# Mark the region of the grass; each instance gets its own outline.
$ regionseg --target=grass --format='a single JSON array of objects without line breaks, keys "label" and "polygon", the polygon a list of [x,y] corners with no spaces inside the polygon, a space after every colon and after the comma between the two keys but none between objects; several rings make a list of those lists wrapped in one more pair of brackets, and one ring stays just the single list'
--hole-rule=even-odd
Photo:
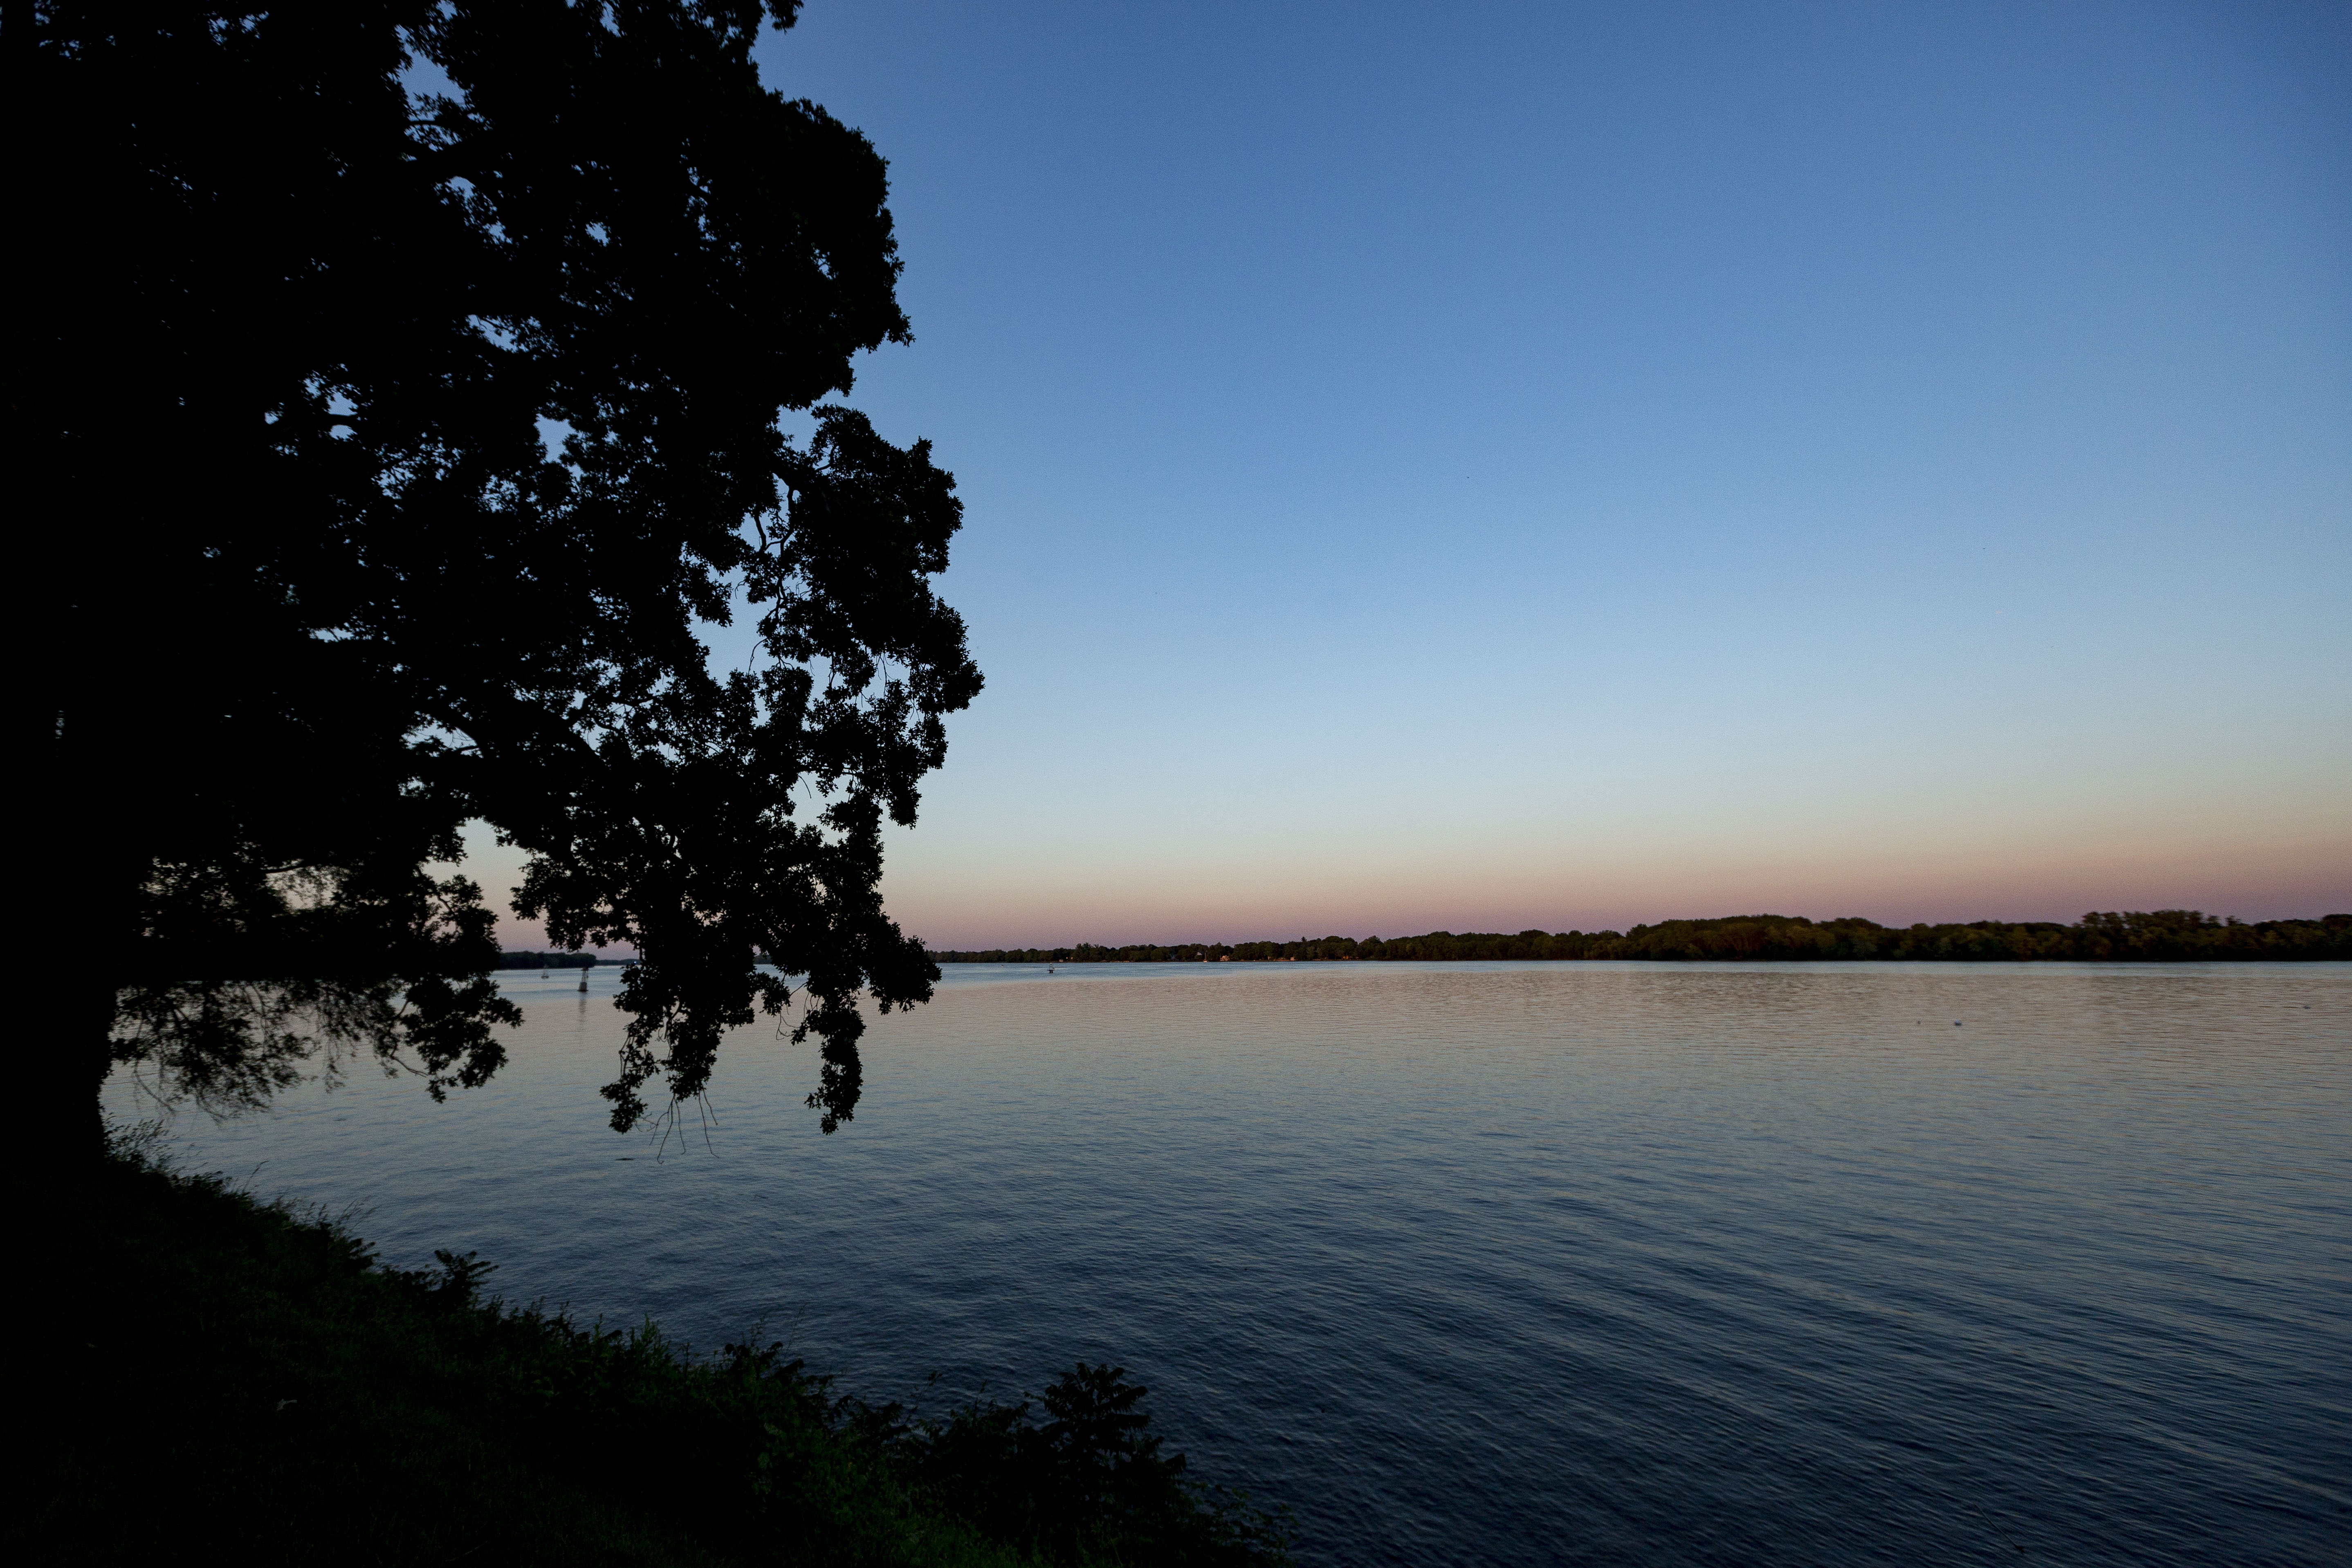
[{"label": "grass", "polygon": [[1241,1564],[1286,1563],[1284,1529],[1239,1498],[1198,1488],[1149,1433],[1139,1389],[1114,1368],[1077,1366],[1033,1403],[968,1405],[929,1417],[845,1398],[773,1347],[730,1346],[715,1358],[691,1355],[651,1327],[614,1333],[482,1297],[486,1264],[445,1254],[430,1271],[389,1270],[345,1225],[163,1167],[121,1141],[54,1228],[39,1279],[18,1281],[32,1304],[38,1350],[18,1379],[21,1438],[34,1450],[8,1529],[18,1561],[104,1563],[234,1558],[242,1563],[1001,1564]]}]

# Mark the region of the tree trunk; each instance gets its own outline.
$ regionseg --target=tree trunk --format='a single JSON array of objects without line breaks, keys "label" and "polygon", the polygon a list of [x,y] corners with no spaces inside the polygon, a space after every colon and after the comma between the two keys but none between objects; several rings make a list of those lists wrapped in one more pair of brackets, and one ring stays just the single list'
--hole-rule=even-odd
[{"label": "tree trunk", "polygon": [[112,948],[110,921],[95,929],[79,922],[57,921],[35,943],[38,1023],[16,1055],[34,1121],[36,1165],[69,1181],[101,1154],[105,1141],[100,1097],[111,1067],[109,1037],[113,1021],[116,988],[110,968],[115,953],[92,950]]},{"label": "tree trunk", "polygon": [[150,857],[142,829],[149,805],[134,784],[150,778],[128,755],[133,749],[117,727],[89,722],[101,706],[89,690],[91,670],[104,657],[87,648],[73,617],[58,615],[50,643],[42,649],[43,701],[28,717],[46,734],[25,872],[41,901],[26,921],[33,1004],[29,1026],[17,1036],[11,1064],[32,1112],[35,1170],[72,1185],[83,1180],[106,1146],[100,1097],[111,1066],[110,1041],[121,984],[140,936],[139,896]]}]

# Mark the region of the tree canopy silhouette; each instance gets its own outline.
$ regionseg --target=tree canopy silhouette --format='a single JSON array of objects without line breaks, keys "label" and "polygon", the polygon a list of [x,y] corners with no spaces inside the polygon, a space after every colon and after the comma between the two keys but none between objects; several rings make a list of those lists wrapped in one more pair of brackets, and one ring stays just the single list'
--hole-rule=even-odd
[{"label": "tree canopy silhouette", "polygon": [[[926,999],[938,971],[879,902],[882,816],[913,822],[921,776],[944,760],[943,720],[981,689],[959,616],[933,594],[961,508],[926,442],[895,447],[845,405],[855,353],[908,338],[883,161],[858,132],[761,86],[749,52],[762,24],[791,25],[793,0],[366,0],[284,5],[54,2],[8,6],[0,31],[15,122],[20,291],[9,331],[7,416],[41,721],[35,852],[47,1028],[16,1053],[35,1087],[79,1110],[44,1121],[94,1150],[99,1085],[125,1058],[212,1107],[259,1103],[322,1044],[416,1067],[434,1091],[484,1081],[501,1063],[493,918],[472,883],[431,873],[478,817],[530,854],[518,905],[562,945],[633,944],[614,1125],[642,1118],[650,1084],[688,1097],[705,1085],[721,1034],[766,1011],[822,1041],[818,1105],[828,1131],[856,1101],[861,992],[888,1008]],[[755,619],[753,668],[713,673],[698,626]]]}]

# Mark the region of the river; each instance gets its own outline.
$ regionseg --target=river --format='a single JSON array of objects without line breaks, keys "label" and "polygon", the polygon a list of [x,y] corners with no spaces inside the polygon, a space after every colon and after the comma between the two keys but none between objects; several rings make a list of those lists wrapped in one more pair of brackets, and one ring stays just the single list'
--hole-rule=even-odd
[{"label": "river", "polygon": [[[345,1214],[402,1267],[446,1247],[497,1260],[493,1289],[615,1324],[650,1317],[698,1346],[764,1335],[871,1400],[1016,1394],[1078,1358],[1125,1363],[1195,1472],[1295,1510],[1306,1563],[2295,1563],[2352,1561],[2352,965],[1268,964],[950,967],[932,1005],[874,1025],[856,1117],[828,1138],[801,1100],[815,1083],[814,1055],[759,1025],[730,1042],[704,1106],[657,1136],[615,1137],[595,1090],[614,1071],[616,971],[501,976],[528,1016],[499,1078],[444,1105],[362,1063],[340,1089],[300,1088],[268,1116],[219,1126],[184,1110],[171,1126],[176,1161]],[[132,1085],[116,1080],[113,1113],[144,1115]]]}]

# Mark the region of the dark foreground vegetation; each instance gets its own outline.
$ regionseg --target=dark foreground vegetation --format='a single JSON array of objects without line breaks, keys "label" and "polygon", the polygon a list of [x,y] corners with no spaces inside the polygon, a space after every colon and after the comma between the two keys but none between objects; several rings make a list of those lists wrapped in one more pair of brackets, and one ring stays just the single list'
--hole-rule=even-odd
[{"label": "dark foreground vegetation", "polygon": [[436,1270],[389,1271],[346,1226],[257,1202],[215,1179],[173,1175],[118,1142],[55,1256],[44,1258],[42,1350],[21,1371],[29,1467],[9,1527],[16,1562],[723,1563],[1265,1563],[1284,1562],[1283,1539],[1264,1516],[1190,1482],[1181,1456],[1163,1454],[1120,1371],[1080,1364],[1034,1403],[976,1405],[926,1418],[841,1397],[772,1345],[697,1359],[651,1328],[613,1331],[481,1298],[486,1265],[444,1253]]},{"label": "dark foreground vegetation", "polygon": [[1857,916],[1818,922],[1803,917],[1764,914],[1675,921],[1598,932],[1433,933],[1392,939],[1329,937],[1279,942],[1152,944],[938,952],[932,956],[944,963],[1038,963],[1244,961],[1690,960],[2119,960],[2123,961],[2352,960],[2352,914],[2331,914],[2320,920],[2245,922],[2189,910],[2087,913],[2076,923],[1994,921],[1888,928]]}]

